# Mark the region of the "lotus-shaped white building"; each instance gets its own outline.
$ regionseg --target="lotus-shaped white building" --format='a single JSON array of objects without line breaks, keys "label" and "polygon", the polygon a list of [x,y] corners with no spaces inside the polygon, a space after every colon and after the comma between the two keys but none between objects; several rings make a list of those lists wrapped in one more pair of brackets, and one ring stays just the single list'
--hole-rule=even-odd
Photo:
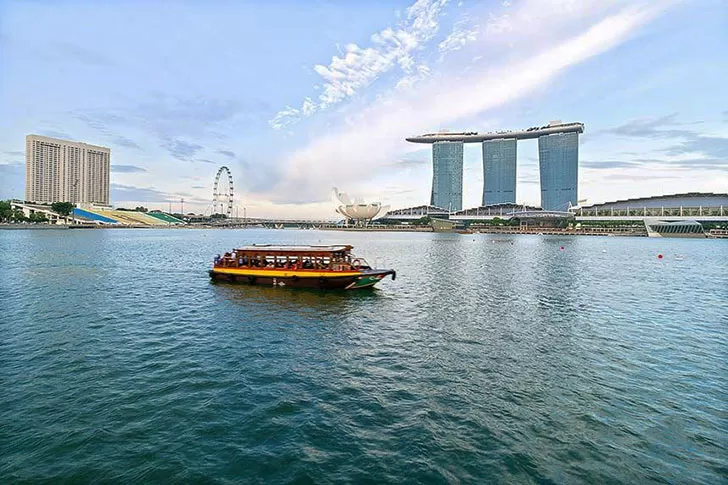
[{"label": "lotus-shaped white building", "polygon": [[383,216],[388,212],[390,205],[382,206],[380,202],[366,203],[360,199],[352,200],[346,193],[340,192],[335,186],[333,189],[333,196],[335,204],[337,204],[336,211],[347,219],[347,223],[352,222],[356,225],[367,225],[370,221]]}]

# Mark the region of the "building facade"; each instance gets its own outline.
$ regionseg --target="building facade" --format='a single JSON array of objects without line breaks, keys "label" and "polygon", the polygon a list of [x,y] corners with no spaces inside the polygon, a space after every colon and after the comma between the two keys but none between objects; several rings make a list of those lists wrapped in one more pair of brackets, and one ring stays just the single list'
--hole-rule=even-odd
[{"label": "building facade", "polygon": [[490,140],[482,142],[483,158],[483,166],[484,182],[482,200],[482,206],[507,203],[516,203],[516,173],[517,139],[507,139]]},{"label": "building facade", "polygon": [[443,141],[433,143],[433,180],[430,205],[446,209],[450,211],[462,210],[463,168],[463,142],[455,142]]},{"label": "building facade", "polygon": [[544,135],[538,138],[541,197],[541,206],[544,211],[567,211],[570,206],[576,206],[578,201],[578,133],[574,132]]},{"label": "building facade", "polygon": [[728,193],[721,193],[694,192],[688,193],[665,195],[627,199],[582,206],[572,211],[579,217],[671,217],[691,217],[699,219],[703,217],[728,217]]},{"label": "building facade", "polygon": [[26,140],[26,188],[25,199],[29,202],[43,203],[64,202],[109,205],[110,201],[109,191],[110,179],[110,148],[36,135],[27,135]]},{"label": "building facade", "polygon": [[564,123],[559,120],[552,120],[547,125],[518,130],[503,130],[485,133],[444,131],[405,138],[408,142],[432,145],[433,157],[433,184],[430,204],[452,211],[458,211],[462,204],[463,143],[482,143],[484,185],[482,200],[483,206],[516,203],[517,165],[517,144],[519,140],[538,139],[541,188],[541,204],[544,211],[566,212],[570,206],[577,206],[578,186],[578,135],[584,132],[584,124],[579,122]]}]

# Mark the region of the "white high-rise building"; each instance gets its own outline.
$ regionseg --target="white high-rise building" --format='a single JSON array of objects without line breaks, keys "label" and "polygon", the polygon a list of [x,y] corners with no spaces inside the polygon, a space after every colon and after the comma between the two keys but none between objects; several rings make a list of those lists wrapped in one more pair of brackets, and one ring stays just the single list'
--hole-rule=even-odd
[{"label": "white high-rise building", "polygon": [[109,205],[110,165],[110,148],[30,134],[26,138],[26,190],[25,199],[30,202],[45,203],[61,202],[86,203]]}]

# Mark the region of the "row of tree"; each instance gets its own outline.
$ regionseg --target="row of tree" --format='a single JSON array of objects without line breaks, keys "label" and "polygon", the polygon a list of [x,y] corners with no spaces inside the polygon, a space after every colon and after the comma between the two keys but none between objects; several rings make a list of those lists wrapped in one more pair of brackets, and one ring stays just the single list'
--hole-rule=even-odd
[{"label": "row of tree", "polygon": [[115,210],[124,211],[132,211],[145,213],[149,211],[146,207],[142,206],[137,206],[137,207],[133,209],[119,207]]},{"label": "row of tree", "polygon": [[0,222],[7,223],[29,222],[38,223],[48,222],[45,215],[40,213],[32,213],[29,218],[25,216],[22,210],[12,207],[10,201],[0,201]]}]

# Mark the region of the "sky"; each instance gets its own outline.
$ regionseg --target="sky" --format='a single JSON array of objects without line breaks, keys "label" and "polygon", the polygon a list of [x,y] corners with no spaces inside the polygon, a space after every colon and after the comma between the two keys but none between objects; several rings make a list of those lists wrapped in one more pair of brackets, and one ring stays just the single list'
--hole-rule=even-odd
[{"label": "sky", "polygon": [[[114,206],[180,210],[209,213],[215,175],[221,165],[230,168],[234,181],[236,211],[254,217],[336,218],[330,190],[334,186],[350,196],[399,208],[429,203],[432,173],[430,146],[406,143],[405,137],[438,130],[489,131],[541,126],[552,120],[584,122],[586,131],[580,138],[579,199],[592,203],[624,198],[686,192],[728,192],[728,55],[728,5],[724,0],[644,1],[559,0],[275,1],[70,1],[0,0],[0,198],[24,198],[24,136],[33,133],[107,146],[112,150],[111,198]],[[519,141],[517,202],[539,205],[537,141]],[[482,163],[480,144],[465,145],[464,208],[481,205]]]}]

